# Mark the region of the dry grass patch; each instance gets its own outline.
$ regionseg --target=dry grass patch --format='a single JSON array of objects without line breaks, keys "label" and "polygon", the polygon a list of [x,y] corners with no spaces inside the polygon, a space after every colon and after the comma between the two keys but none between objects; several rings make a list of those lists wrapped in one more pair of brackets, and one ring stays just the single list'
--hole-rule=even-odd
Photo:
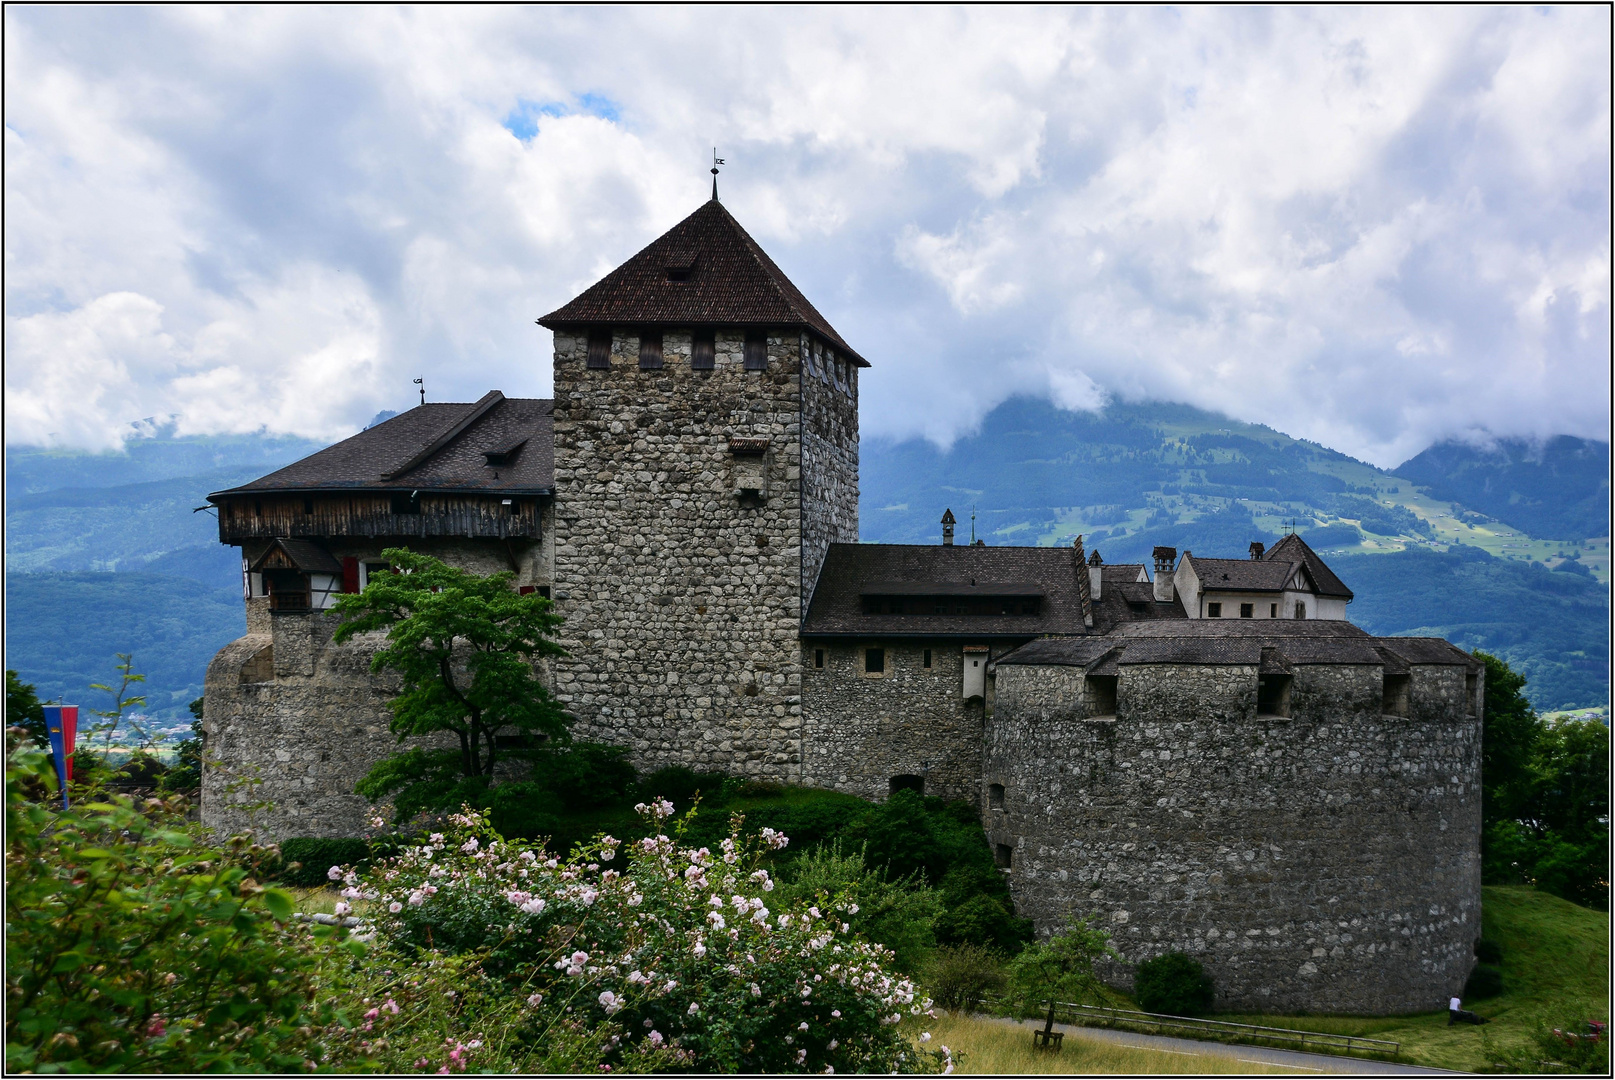
[{"label": "dry grass patch", "polygon": [[958,1072],[968,1074],[1010,1075],[1017,1074],[1224,1074],[1279,1073],[1296,1075],[1293,1069],[1240,1061],[1237,1057],[1214,1052],[1186,1054],[1121,1045],[1083,1037],[1081,1031],[1067,1031],[1062,1050],[1050,1053],[1033,1048],[1031,1032],[1034,1026],[941,1012],[936,1018],[926,1020],[924,1027],[932,1033],[931,1049],[944,1044],[954,1051]]}]

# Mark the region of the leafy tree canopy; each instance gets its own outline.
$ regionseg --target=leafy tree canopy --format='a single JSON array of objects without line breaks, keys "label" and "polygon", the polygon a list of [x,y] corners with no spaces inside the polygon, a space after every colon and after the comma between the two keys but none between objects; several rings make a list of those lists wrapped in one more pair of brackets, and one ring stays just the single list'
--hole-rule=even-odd
[{"label": "leafy tree canopy", "polygon": [[8,727],[21,727],[27,734],[28,741],[40,748],[48,748],[48,735],[45,723],[42,704],[38,698],[33,685],[22,682],[17,671],[7,669],[5,673],[6,682],[5,722]]},{"label": "leafy tree canopy", "polygon": [[544,597],[516,593],[511,572],[480,576],[401,547],[384,551],[396,572],[372,576],[364,592],[342,597],[335,606],[343,620],[333,637],[341,643],[363,633],[386,631],[386,644],[373,658],[372,671],[396,671],[403,687],[391,703],[391,729],[401,741],[448,732],[458,737],[458,750],[410,750],[378,763],[360,786],[360,792],[375,801],[392,791],[424,785],[449,791],[467,783],[485,786],[501,753],[500,734],[514,734],[535,745],[544,738],[566,740],[567,717],[537,676],[536,662],[564,654],[552,637],[561,620]]}]

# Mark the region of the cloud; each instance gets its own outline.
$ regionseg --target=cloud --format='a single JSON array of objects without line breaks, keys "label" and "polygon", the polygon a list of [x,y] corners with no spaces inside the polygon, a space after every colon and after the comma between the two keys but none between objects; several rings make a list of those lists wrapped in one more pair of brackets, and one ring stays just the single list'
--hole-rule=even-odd
[{"label": "cloud", "polygon": [[720,182],[728,206],[874,367],[863,382],[865,434],[953,439],[1011,393],[1040,393],[1071,409],[1152,396],[1223,410],[1390,465],[1450,434],[1605,435],[1609,421],[1609,12],[1607,8],[903,9],[14,8],[6,9],[6,422],[9,441],[108,446],[139,417],[176,414],[179,431],[271,430],[334,438],[409,400],[417,376],[436,400],[549,392],[548,335],[533,324],[698,205],[713,144],[730,161]]}]

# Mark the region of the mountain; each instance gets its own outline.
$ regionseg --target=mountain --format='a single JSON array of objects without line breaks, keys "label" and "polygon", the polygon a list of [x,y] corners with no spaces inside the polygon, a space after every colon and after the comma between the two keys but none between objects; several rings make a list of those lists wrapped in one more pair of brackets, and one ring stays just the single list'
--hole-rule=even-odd
[{"label": "mountain", "polygon": [[1437,498],[1457,502],[1537,536],[1574,538],[1573,542],[1610,535],[1609,443],[1561,436],[1539,443],[1502,439],[1485,448],[1454,442],[1436,444],[1401,465],[1395,472],[1426,488]]},{"label": "mountain", "polygon": [[[990,412],[977,430],[944,449],[924,441],[863,441],[861,527],[864,541],[937,543],[943,509],[955,510],[962,543],[974,532],[991,544],[1068,544],[1078,532],[1110,562],[1146,562],[1155,543],[1215,556],[1242,556],[1252,539],[1272,543],[1289,527],[1302,532],[1358,593],[1350,617],[1378,634],[1434,634],[1499,654],[1531,678],[1526,691],[1541,709],[1607,702],[1609,534],[1567,531],[1587,522],[1588,491],[1608,492],[1608,473],[1592,467],[1605,444],[1553,439],[1534,450],[1510,443],[1486,452],[1443,444],[1389,473],[1314,443],[1182,405],[1117,403],[1098,413],[1064,411],[1044,401],[1018,397]],[[146,670],[153,715],[182,715],[214,651],[243,632],[239,555],[217,542],[216,521],[200,507],[206,494],[264,474],[320,448],[308,440],[259,436],[135,438],[125,454],[90,454],[27,448],[7,448],[7,662],[47,695],[83,695],[88,682],[106,682],[117,652],[135,651],[137,670]]]}]

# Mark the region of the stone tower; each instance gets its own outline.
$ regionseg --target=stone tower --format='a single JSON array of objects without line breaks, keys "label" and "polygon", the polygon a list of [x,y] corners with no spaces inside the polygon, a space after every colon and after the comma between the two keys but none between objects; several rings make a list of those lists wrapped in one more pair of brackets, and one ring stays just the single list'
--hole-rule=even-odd
[{"label": "stone tower", "polygon": [[555,691],[576,718],[577,735],[628,746],[642,769],[678,763],[782,780],[802,777],[801,617],[830,543],[857,541],[858,369],[867,366],[715,198],[575,299],[539,321],[554,332],[555,509],[554,594],[569,655],[555,667]]}]

